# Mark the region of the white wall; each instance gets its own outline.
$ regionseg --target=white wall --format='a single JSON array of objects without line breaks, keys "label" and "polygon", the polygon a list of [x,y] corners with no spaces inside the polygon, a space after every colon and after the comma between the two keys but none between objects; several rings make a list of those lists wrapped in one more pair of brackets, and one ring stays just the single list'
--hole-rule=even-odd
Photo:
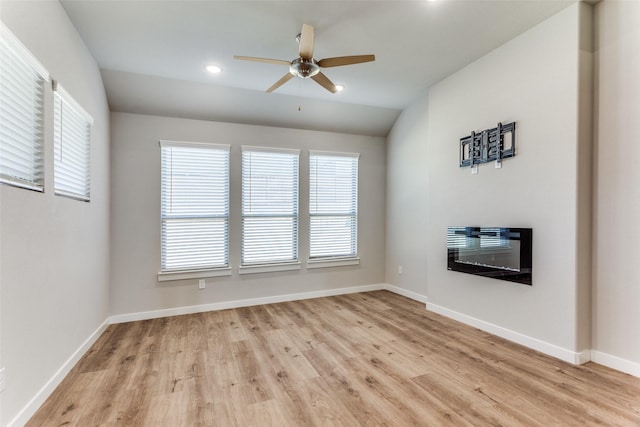
[{"label": "white wall", "polygon": [[[261,298],[363,285],[378,284],[384,282],[385,152],[384,138],[203,121],[119,113],[111,113],[112,152],[112,199],[111,222],[112,261],[111,276],[111,313],[117,315],[257,298]],[[233,276],[206,279],[207,288],[199,291],[196,279],[168,282],[157,282],[157,274],[160,268],[160,152],[159,139],[207,142],[231,144],[230,262],[233,269]],[[299,253],[303,264],[302,271],[237,275],[240,258],[241,213],[240,145],[268,146],[301,149],[300,168],[300,240]],[[308,252],[307,222],[308,202],[308,149],[361,153],[359,167],[359,246],[360,265],[306,270],[304,262]]]},{"label": "white wall", "polygon": [[640,282],[638,274],[638,242],[640,238],[640,172],[636,166],[640,155],[640,2],[606,0],[596,6],[596,95],[595,134],[596,140],[595,197],[595,247],[594,326],[593,347],[596,351],[595,360],[640,375]]},{"label": "white wall", "polygon": [[91,203],[85,203],[53,195],[53,153],[52,90],[47,88],[45,136],[45,192],[41,193],[0,185],[0,238],[2,242],[0,264],[2,346],[0,352],[2,365],[6,367],[6,390],[1,394],[0,425],[8,424],[29,403],[72,355],[100,326],[108,316],[109,252],[109,111],[98,67],[58,1],[23,2],[1,1],[0,18],[60,83],[94,118],[91,145]]},{"label": "white wall", "polygon": [[[492,330],[568,360],[578,359],[578,353],[589,348],[588,334],[582,334],[586,309],[577,303],[589,289],[589,278],[578,278],[578,267],[588,262],[589,253],[578,252],[578,229],[589,232],[590,216],[578,216],[578,203],[590,203],[578,199],[579,190],[588,185],[589,174],[579,176],[579,168],[589,167],[589,155],[579,156],[580,150],[590,150],[590,135],[588,131],[579,137],[580,122],[589,116],[579,115],[590,103],[581,96],[590,91],[587,74],[581,87],[580,63],[589,63],[591,53],[580,45],[580,21],[589,22],[590,6],[576,4],[566,9],[430,88],[427,99],[420,100],[400,117],[389,137],[389,171],[403,172],[388,174],[388,190],[401,189],[406,196],[388,195],[387,282],[418,292],[426,291],[429,307],[481,325],[491,326]],[[446,228],[453,225],[533,227],[533,287],[448,271],[446,265]],[[493,164],[480,165],[477,176],[458,166],[459,139],[475,131],[495,127],[498,121],[505,123],[517,121],[517,157],[503,161],[503,169],[495,169]],[[416,276],[397,276],[397,264],[403,264],[405,271],[420,271]],[[416,238],[424,242],[425,247],[415,246]]]}]

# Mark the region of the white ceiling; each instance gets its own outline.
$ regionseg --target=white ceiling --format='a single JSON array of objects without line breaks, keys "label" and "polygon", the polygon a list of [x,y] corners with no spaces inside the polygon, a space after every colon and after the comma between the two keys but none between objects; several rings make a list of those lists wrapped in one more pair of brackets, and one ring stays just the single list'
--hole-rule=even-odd
[{"label": "white ceiling", "polygon": [[[314,1],[310,0],[260,1],[193,1],[61,0],[62,4],[101,68],[111,109],[117,111],[385,136],[400,112],[433,84],[561,10],[576,0],[472,0]],[[233,54],[291,60],[297,57],[297,36],[304,22],[315,27],[315,58],[375,53],[376,62],[324,69],[324,73],[335,83],[347,86],[343,92],[333,95],[311,80],[293,79],[270,95],[263,92],[288,71],[285,66],[234,60]],[[208,64],[220,65],[224,72],[213,76],[204,70]]]}]

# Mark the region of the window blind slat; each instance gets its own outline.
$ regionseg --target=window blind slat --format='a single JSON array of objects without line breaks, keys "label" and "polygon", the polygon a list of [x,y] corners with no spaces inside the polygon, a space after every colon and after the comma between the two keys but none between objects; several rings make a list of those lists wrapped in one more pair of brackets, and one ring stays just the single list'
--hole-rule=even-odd
[{"label": "window blind slat", "polygon": [[242,157],[242,265],[289,262],[298,260],[298,179],[299,155],[298,151],[255,148],[243,148]]},{"label": "window blind slat", "polygon": [[357,257],[357,224],[358,180],[358,155],[352,154],[341,155],[337,153],[326,154],[310,152],[310,222],[309,226],[310,246],[310,259],[349,257]]},{"label": "window blind slat", "polygon": [[161,215],[162,219],[161,242],[161,270],[165,272],[224,267],[228,266],[229,200],[229,147],[216,145],[189,145],[176,142],[171,143],[163,141],[161,145]]}]

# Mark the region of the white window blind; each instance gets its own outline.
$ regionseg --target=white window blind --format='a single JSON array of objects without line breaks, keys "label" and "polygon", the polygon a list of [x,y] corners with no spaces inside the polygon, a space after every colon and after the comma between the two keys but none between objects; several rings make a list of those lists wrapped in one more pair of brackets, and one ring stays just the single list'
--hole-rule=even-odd
[{"label": "white window blind", "polygon": [[357,256],[358,175],[358,154],[340,153],[327,153],[310,151],[310,259],[352,257]]},{"label": "white window blind", "polygon": [[165,141],[161,141],[161,268],[163,272],[209,269],[228,266],[229,240],[229,145],[224,145]]},{"label": "white window blind", "polygon": [[44,185],[44,152],[44,106],[45,86],[49,79],[48,73],[31,54],[4,25],[0,24],[0,182],[34,190],[43,191]]},{"label": "white window blind", "polygon": [[54,182],[55,194],[66,196],[85,201],[90,201],[90,146],[92,117],[82,109],[62,87],[56,85],[54,97]]},{"label": "white window blind", "polygon": [[266,149],[254,147],[243,147],[242,156],[242,265],[282,263],[297,261],[298,257],[298,180],[299,150]]}]

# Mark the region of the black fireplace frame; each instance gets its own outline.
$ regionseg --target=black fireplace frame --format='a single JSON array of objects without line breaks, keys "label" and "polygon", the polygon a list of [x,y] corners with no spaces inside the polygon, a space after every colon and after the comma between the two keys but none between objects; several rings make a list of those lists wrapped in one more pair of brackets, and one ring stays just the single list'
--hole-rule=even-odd
[{"label": "black fireplace frame", "polygon": [[[532,228],[490,227],[449,227],[448,232],[448,237],[452,231],[456,234],[460,234],[464,233],[464,237],[468,239],[480,239],[481,235],[489,235],[486,233],[491,233],[495,236],[506,242],[511,241],[520,241],[519,268],[517,271],[510,269],[493,266],[480,265],[458,262],[459,258],[460,248],[448,244],[447,250],[448,254],[448,270],[471,274],[528,285],[532,286]],[[480,245],[476,245],[481,252]]]}]

